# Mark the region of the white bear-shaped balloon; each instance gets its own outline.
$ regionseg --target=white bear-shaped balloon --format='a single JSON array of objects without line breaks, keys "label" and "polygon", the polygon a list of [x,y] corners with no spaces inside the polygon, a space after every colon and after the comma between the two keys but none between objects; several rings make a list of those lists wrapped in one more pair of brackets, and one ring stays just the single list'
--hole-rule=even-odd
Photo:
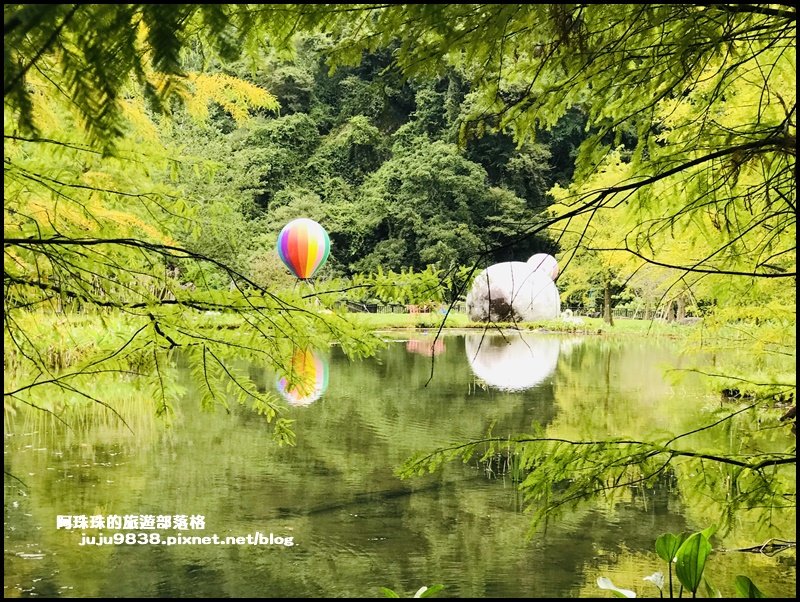
[{"label": "white bear-shaped balloon", "polygon": [[559,267],[556,259],[551,255],[542,253],[538,253],[528,258],[527,263],[532,266],[535,271],[540,271],[547,274],[554,282],[557,280],[559,273]]},{"label": "white bear-shaped balloon", "polygon": [[553,281],[547,273],[534,269],[530,263],[514,261],[491,265],[477,276],[466,298],[466,309],[470,319],[479,322],[500,322],[531,321],[555,319],[560,315],[560,300],[558,291]]}]

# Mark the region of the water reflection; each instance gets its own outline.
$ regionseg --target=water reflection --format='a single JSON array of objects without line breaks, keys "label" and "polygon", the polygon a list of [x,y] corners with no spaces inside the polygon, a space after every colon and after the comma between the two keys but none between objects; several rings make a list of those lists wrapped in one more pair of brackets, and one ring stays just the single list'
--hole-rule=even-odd
[{"label": "water reflection", "polygon": [[[445,583],[441,598],[596,598],[596,577],[607,576],[618,585],[652,594],[642,577],[662,568],[653,548],[656,536],[703,527],[720,510],[691,480],[703,477],[677,474],[677,482],[660,481],[654,489],[635,488],[617,498],[612,511],[604,504],[578,507],[529,541],[530,514],[522,511],[522,495],[506,478],[489,479],[477,463],[448,462],[441,471],[400,482],[394,469],[414,453],[486,436],[489,430],[499,435],[529,432],[534,419],[552,437],[572,439],[629,436],[641,439],[655,425],[660,432],[681,433],[699,424],[688,409],[706,404],[705,390],[688,382],[677,388],[663,379],[662,366],[681,366],[672,342],[518,333],[506,339],[476,335],[468,346],[462,334],[445,336],[446,350],[435,358],[435,378],[430,382],[432,359],[408,351],[407,338],[431,345],[431,333],[404,334],[374,359],[351,361],[340,348],[288,354],[286,373],[333,373],[330,382],[307,379],[310,396],[294,388],[310,405],[285,408],[297,434],[297,445],[277,447],[265,435],[271,426],[246,406],[230,403],[230,411],[206,411],[200,406],[203,385],[191,386],[191,366],[179,368],[188,393],[177,401],[169,425],[153,419],[152,399],[144,390],[128,405],[116,405],[135,435],[99,405],[63,417],[70,426],[29,407],[5,415],[5,597],[143,598],[354,598],[379,596],[383,586],[410,596],[423,584]],[[56,529],[56,515],[188,514],[205,515],[205,535],[244,536],[257,532],[293,538],[294,546],[208,545],[79,546],[81,530]],[[722,554],[712,558],[714,583],[732,597],[735,575],[747,575],[774,597],[795,592],[794,555],[785,563],[762,555]],[[494,356],[505,358],[503,372],[514,372],[514,355],[520,355],[517,372],[528,373],[558,358],[558,366],[533,390],[497,394],[493,386],[475,391],[476,374],[466,359]],[[796,532],[793,510],[785,518],[770,516],[771,526],[740,519],[741,531],[719,542],[729,549]],[[249,369],[258,390],[273,390],[281,378],[262,363]],[[698,448],[717,447],[713,432],[696,433]],[[163,530],[162,536],[176,536],[177,530]],[[136,389],[120,386],[131,397]]]},{"label": "water reflection", "polygon": [[434,356],[438,356],[446,350],[446,346],[443,337],[439,337],[434,340],[432,339],[414,339],[406,341],[406,347],[407,351],[429,357]]},{"label": "water reflection", "polygon": [[466,354],[473,373],[491,387],[505,391],[519,391],[531,388],[542,382],[555,371],[561,345],[558,338],[551,338],[532,333],[515,332],[507,334],[470,334],[465,337]]},{"label": "water reflection", "polygon": [[298,350],[293,354],[289,368],[284,375],[278,375],[276,382],[276,387],[278,391],[290,405],[301,406],[309,405],[317,400],[324,394],[328,386],[329,374],[328,361],[321,352],[310,349]]}]

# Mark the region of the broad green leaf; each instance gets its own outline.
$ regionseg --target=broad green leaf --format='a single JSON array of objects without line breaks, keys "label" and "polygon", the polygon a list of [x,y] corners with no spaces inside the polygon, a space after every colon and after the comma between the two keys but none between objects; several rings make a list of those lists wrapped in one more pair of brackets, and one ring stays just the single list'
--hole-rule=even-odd
[{"label": "broad green leaf", "polygon": [[695,594],[701,582],[707,558],[712,549],[710,542],[702,533],[698,532],[691,535],[680,547],[676,555],[676,574],[682,585]]},{"label": "broad green leaf", "polygon": [[712,525],[703,530],[699,532],[710,540],[711,536],[715,534],[718,529],[717,525]]},{"label": "broad green leaf", "polygon": [[687,538],[687,534],[683,533],[678,535],[669,533],[665,533],[657,538],[655,546],[655,550],[659,557],[669,563],[673,562],[676,554],[681,545]]},{"label": "broad green leaf", "polygon": [[735,580],[735,587],[738,598],[766,598],[767,596],[762,592],[758,588],[752,581],[750,578],[742,575],[738,575]]}]

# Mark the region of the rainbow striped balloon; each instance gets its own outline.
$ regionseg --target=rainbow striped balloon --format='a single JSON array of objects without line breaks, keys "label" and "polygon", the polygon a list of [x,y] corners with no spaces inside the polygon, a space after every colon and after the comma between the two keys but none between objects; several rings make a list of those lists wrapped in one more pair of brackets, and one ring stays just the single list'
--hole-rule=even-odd
[{"label": "rainbow striped balloon", "polygon": [[326,261],[330,251],[330,241],[329,236],[325,229],[317,222],[308,218],[298,218],[288,223],[282,230],[278,237],[277,244],[277,250],[280,257],[283,262],[297,278],[305,280],[311,278]]}]

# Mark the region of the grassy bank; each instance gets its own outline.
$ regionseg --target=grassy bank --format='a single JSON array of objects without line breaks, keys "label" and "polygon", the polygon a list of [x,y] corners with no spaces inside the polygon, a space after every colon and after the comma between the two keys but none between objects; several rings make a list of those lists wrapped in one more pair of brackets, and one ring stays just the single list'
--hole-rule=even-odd
[{"label": "grassy bank", "polygon": [[[701,320],[692,324],[636,319],[616,319],[613,326],[598,318],[577,317],[538,322],[485,324],[471,321],[465,313],[452,312],[448,314],[433,312],[429,313],[348,313],[343,316],[358,329],[375,332],[401,329],[434,330],[444,329],[461,330],[518,330],[568,333],[578,335],[668,337],[690,341],[694,338],[705,346],[718,341],[727,346],[751,346],[756,333],[766,334],[770,329],[768,325],[746,328],[740,326],[707,328]],[[16,324],[26,336],[16,343],[35,343],[36,355],[44,365],[59,371],[98,355],[111,355],[128,341],[132,333],[149,322],[146,317],[122,313],[98,314],[60,314],[31,312],[18,317]],[[200,315],[191,318],[183,317],[200,333],[214,339],[236,340],[236,331],[245,324],[243,316],[221,313],[213,315]],[[25,362],[18,348],[5,330],[4,361],[6,372],[12,371]],[[770,345],[755,346],[751,350],[757,353],[766,350]],[[775,338],[774,325],[772,336],[763,338]],[[785,337],[786,328],[781,328]]]},{"label": "grassy bank", "polygon": [[697,330],[700,324],[686,325],[661,321],[630,319],[616,319],[612,327],[599,318],[578,317],[535,322],[523,322],[519,323],[505,322],[488,324],[471,321],[465,313],[451,313],[446,316],[440,313],[421,313],[417,314],[395,313],[351,313],[348,317],[358,325],[371,330],[406,329],[427,329],[444,327],[450,329],[513,329],[534,331],[538,330],[582,334],[595,334],[612,335],[629,334],[646,336],[655,335],[682,337]]}]

